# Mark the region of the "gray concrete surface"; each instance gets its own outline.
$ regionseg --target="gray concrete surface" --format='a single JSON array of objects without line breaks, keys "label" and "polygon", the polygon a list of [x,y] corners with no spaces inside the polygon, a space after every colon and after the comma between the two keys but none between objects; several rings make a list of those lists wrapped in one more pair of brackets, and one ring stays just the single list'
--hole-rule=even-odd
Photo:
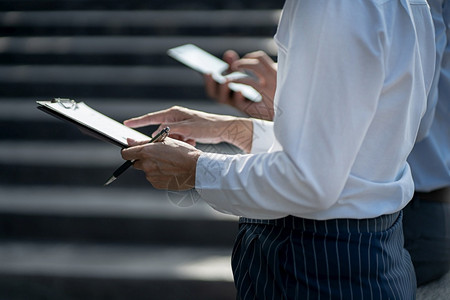
[{"label": "gray concrete surface", "polygon": [[450,300],[450,271],[446,275],[439,280],[431,283],[425,286],[421,287],[417,290],[417,300]]}]

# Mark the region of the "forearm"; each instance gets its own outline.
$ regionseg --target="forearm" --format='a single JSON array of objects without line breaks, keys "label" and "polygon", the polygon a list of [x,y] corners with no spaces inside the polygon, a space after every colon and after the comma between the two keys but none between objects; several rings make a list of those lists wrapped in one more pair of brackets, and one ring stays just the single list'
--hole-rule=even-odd
[{"label": "forearm", "polygon": [[249,153],[252,147],[253,131],[253,123],[251,119],[243,118],[231,118],[226,120],[222,121],[220,126],[222,131],[221,135],[224,142],[230,143],[243,150],[244,152]]}]

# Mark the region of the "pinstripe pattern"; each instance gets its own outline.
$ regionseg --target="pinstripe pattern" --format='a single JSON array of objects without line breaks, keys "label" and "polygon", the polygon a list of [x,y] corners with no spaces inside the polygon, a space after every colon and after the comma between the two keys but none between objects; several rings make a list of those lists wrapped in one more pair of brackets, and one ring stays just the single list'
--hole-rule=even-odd
[{"label": "pinstripe pattern", "polygon": [[392,215],[383,216],[373,219],[358,220],[344,219],[320,221],[303,219],[290,216],[282,219],[272,220],[259,220],[240,218],[240,230],[233,251],[232,264],[238,296],[241,300],[256,299],[402,299],[415,299],[415,278],[409,255],[403,248],[402,217],[400,212]]}]

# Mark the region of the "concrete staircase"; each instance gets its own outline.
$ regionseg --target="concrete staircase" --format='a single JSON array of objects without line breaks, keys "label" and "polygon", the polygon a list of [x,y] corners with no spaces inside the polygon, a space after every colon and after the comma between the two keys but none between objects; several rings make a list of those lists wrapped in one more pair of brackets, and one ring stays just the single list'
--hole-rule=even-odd
[{"label": "concrete staircase", "polygon": [[[236,110],[213,103],[204,95],[202,77],[171,59],[165,53],[168,48],[191,42],[220,57],[225,49],[236,49],[240,54],[261,49],[275,56],[276,50],[272,40],[283,1],[228,1],[130,0],[126,1],[86,0],[0,0],[0,299],[234,299],[235,293],[230,266],[231,249],[237,228],[236,218],[216,213],[194,193],[172,193],[153,189],[139,171],[129,170],[109,188],[102,187],[104,182],[122,161],[117,147],[85,136],[75,128],[37,110],[34,101],[63,97],[82,101],[119,121],[148,112],[169,107],[176,104],[217,113],[238,114]],[[232,153],[238,151],[229,145],[200,145],[204,150]],[[149,134],[154,128],[143,128],[143,132]]]}]

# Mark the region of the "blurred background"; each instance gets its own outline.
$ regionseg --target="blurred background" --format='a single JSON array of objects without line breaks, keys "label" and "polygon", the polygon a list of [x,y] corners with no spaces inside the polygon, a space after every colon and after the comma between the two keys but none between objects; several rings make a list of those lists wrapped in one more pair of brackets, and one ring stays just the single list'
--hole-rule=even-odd
[{"label": "blurred background", "polygon": [[[264,50],[275,59],[276,47],[272,40],[284,0],[155,0],[0,0],[0,299],[188,299],[235,299],[235,294],[230,265],[230,258],[234,237],[237,231],[237,219],[213,211],[194,194],[171,193],[154,190],[139,171],[129,170],[109,187],[103,187],[103,183],[122,162],[119,149],[115,146],[84,135],[71,125],[60,121],[36,109],[36,101],[60,97],[83,101],[95,109],[120,121],[149,112],[177,105],[219,113],[238,114],[235,110],[215,103],[205,96],[202,76],[168,57],[167,49],[187,43],[193,43],[219,57],[228,49],[235,49],[240,55],[257,50]],[[230,145],[200,145],[207,151],[236,152]],[[142,128],[143,133],[150,134],[154,128]]]}]

